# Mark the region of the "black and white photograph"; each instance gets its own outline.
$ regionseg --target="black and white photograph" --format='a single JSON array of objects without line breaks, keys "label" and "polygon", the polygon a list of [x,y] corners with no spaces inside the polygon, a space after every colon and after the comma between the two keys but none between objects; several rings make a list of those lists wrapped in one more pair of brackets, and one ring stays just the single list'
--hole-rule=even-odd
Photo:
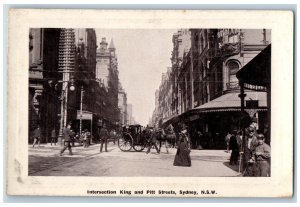
[{"label": "black and white photograph", "polygon": [[[277,138],[290,128],[280,124],[285,119],[285,124],[289,126],[292,98],[289,91],[282,89],[282,82],[286,82],[285,88],[292,83],[291,73],[279,74],[278,54],[280,45],[278,28],[271,19],[277,15],[287,16],[278,25],[285,24],[287,44],[285,63],[286,71],[292,70],[290,39],[292,21],[286,24],[293,17],[288,13],[268,13],[264,21],[245,24],[246,14],[243,20],[231,21],[234,15],[243,16],[243,12],[234,14],[226,19],[226,13],[206,12],[172,12],[140,11],[107,12],[79,11],[83,18],[76,23],[76,12],[52,11],[67,22],[60,21],[58,17],[48,16],[52,12],[36,11],[31,13],[25,10],[15,11],[10,25],[14,28],[19,25],[22,34],[13,28],[10,33],[21,37],[22,48],[19,52],[14,44],[8,55],[18,57],[20,65],[14,68],[15,59],[11,59],[10,69],[18,78],[9,82],[9,89],[20,95],[12,96],[10,112],[15,114],[11,121],[19,119],[14,125],[18,130],[10,133],[15,138],[9,141],[9,153],[18,152],[8,159],[11,170],[16,174],[14,183],[36,189],[28,194],[41,195],[135,196],[156,197],[219,197],[247,195],[247,186],[270,184],[277,186],[281,177],[287,178],[285,195],[291,195],[292,163],[292,131],[284,137]],[[23,15],[31,21],[39,14],[50,19],[49,24],[40,20],[21,25],[17,23]],[[72,183],[72,191],[54,191],[65,183]],[[280,196],[281,192],[265,192],[259,195],[260,189],[255,196]],[[41,191],[37,190],[44,180],[51,186]],[[194,21],[198,18],[204,20],[211,14],[212,23]],[[261,19],[265,13],[254,12],[252,18]],[[286,106],[281,105],[280,94],[286,94]],[[278,168],[284,161],[287,166],[281,175]],[[245,189],[238,190],[234,187],[245,182]],[[13,193],[26,191],[11,187]],[[18,113],[16,107],[23,107]]]},{"label": "black and white photograph", "polygon": [[271,29],[216,29],[190,28],[169,30],[165,29],[121,30],[59,28],[31,28],[29,32],[29,137],[28,143],[29,157],[29,175],[36,176],[183,176],[191,177],[240,176],[270,176],[271,152],[270,122],[271,98],[270,94],[271,78]]}]

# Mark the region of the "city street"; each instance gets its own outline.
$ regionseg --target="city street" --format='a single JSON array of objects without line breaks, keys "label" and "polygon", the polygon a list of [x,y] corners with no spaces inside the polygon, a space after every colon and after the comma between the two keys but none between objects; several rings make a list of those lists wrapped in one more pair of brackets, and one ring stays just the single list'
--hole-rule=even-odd
[{"label": "city street", "polygon": [[63,156],[59,156],[60,146],[52,146],[48,144],[41,145],[39,148],[29,145],[29,175],[32,176],[115,176],[175,176],[191,177],[238,176],[238,166],[233,166],[229,165],[230,153],[227,153],[223,150],[191,150],[192,167],[179,167],[173,166],[173,160],[177,150],[173,148],[169,149],[169,154],[166,153],[165,148],[162,148],[160,154],[155,153],[157,152],[153,148],[150,153],[146,155],[145,150],[142,152],[123,152],[118,148],[117,144],[109,143],[108,148],[108,152],[99,153],[100,144],[91,145],[87,149],[80,146],[73,147],[73,156],[68,155],[68,149],[64,152]]}]

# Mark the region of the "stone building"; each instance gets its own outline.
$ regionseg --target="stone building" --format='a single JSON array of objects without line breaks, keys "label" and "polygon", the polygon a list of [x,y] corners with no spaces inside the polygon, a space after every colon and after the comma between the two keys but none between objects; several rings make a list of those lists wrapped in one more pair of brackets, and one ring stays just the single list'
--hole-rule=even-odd
[{"label": "stone building", "polygon": [[[260,29],[191,29],[187,31],[179,30],[173,37],[173,48],[171,60],[172,65],[172,69],[170,73],[169,89],[159,91],[159,97],[168,97],[168,93],[172,92],[171,107],[171,113],[164,117],[163,111],[167,111],[170,107],[160,100],[158,108],[160,107],[157,120],[162,119],[164,123],[173,123],[180,120],[187,124],[191,135],[192,147],[198,147],[199,143],[205,148],[224,148],[224,137],[227,132],[234,129],[239,130],[241,123],[240,103],[239,94],[239,85],[235,74],[243,67],[270,43],[270,30]],[[258,125],[258,129],[262,130],[267,121],[266,91],[262,89],[261,91],[247,91],[245,102],[248,107],[246,110],[252,118]],[[195,135],[198,130],[203,136],[201,143]],[[186,40],[184,45],[182,40]],[[161,85],[165,85],[162,80]]]},{"label": "stone building", "polygon": [[56,89],[55,84],[62,78],[62,74],[58,72],[59,47],[60,29],[49,29],[38,28],[34,29],[30,29],[29,34],[29,121],[29,142],[32,142],[31,133],[39,124],[42,132],[41,141],[46,143],[49,139],[51,130],[59,125],[58,118],[60,106],[60,92]]},{"label": "stone building", "polygon": [[122,125],[126,125],[127,123],[127,95],[121,84],[122,83],[119,83],[118,88],[118,107],[120,111],[119,123]]},{"label": "stone building", "polygon": [[96,62],[97,60],[96,67],[96,78],[99,82],[103,84],[106,89],[107,94],[106,99],[106,104],[105,108],[103,108],[105,116],[103,118],[107,120],[112,124],[116,124],[119,120],[120,112],[118,106],[118,96],[119,88],[118,90],[119,79],[118,64],[117,60],[116,49],[112,39],[109,48],[105,38],[102,38],[100,43],[100,47],[97,51]]}]

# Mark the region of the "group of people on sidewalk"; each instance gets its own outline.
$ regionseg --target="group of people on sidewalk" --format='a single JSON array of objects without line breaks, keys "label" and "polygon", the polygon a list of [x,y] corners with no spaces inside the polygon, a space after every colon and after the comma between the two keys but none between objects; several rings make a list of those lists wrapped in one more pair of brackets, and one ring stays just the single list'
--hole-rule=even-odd
[{"label": "group of people on sidewalk", "polygon": [[242,141],[243,137],[243,133],[238,131],[234,130],[226,135],[225,140],[227,144],[227,153],[231,150],[230,163],[228,164],[232,165],[243,164],[237,161],[240,157],[240,161],[244,155],[246,166],[244,166],[243,176],[247,176],[266,177],[270,176],[270,168],[271,150],[269,145],[265,143],[265,136],[261,133],[257,133],[256,128],[250,125],[245,131],[245,142],[244,147]]}]

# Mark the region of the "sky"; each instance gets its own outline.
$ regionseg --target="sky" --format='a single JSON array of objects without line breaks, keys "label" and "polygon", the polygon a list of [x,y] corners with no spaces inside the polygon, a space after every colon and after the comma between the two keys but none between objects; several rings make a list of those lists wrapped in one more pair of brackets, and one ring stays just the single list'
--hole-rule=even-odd
[{"label": "sky", "polygon": [[109,44],[112,38],[113,38],[114,43],[118,60],[119,79],[127,94],[127,103],[131,103],[133,106],[133,116],[136,122],[145,126],[148,122],[152,114],[155,107],[155,92],[159,87],[161,81],[162,73],[167,71],[167,67],[171,67],[171,54],[173,46],[172,39],[172,35],[178,30],[160,29],[121,29],[108,30],[106,29],[95,29],[96,33],[98,47],[102,37],[106,37],[106,40]]}]

